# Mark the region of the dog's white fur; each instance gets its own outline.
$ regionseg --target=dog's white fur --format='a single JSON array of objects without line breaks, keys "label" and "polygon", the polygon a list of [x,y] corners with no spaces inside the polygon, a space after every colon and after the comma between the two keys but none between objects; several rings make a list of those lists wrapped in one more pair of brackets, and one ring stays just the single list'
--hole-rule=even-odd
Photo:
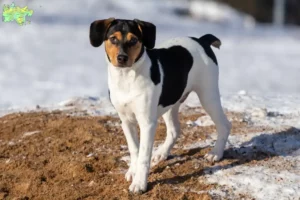
[{"label": "dog's white fur", "polygon": [[[136,193],[146,191],[147,187],[147,181],[150,165],[153,145],[157,124],[157,119],[162,115],[167,127],[167,136],[165,141],[154,154],[152,158],[153,162],[158,162],[167,158],[180,133],[180,126],[178,116],[178,111],[180,104],[180,99],[176,104],[166,107],[157,106],[162,89],[163,79],[163,71],[160,65],[161,82],[156,85],[151,81],[150,73],[151,61],[146,52],[143,55],[132,67],[124,68],[114,67],[107,59],[108,65],[108,83],[111,101],[117,111],[122,122],[122,127],[127,141],[131,159],[130,167],[125,176],[128,181],[132,180],[129,190]],[[188,76],[188,81],[185,89],[183,95],[193,91],[197,93],[203,107],[215,123],[218,134],[216,143],[212,151],[204,157],[210,161],[217,161],[222,158],[226,142],[231,129],[231,125],[225,115],[221,106],[218,83],[218,67],[207,55],[202,47],[195,41],[187,37],[185,38],[175,38],[168,41],[161,45],[160,48],[167,48],[171,46],[178,45],[182,46],[190,52],[194,61]],[[137,122],[140,128],[140,143],[139,145],[137,130]]]}]

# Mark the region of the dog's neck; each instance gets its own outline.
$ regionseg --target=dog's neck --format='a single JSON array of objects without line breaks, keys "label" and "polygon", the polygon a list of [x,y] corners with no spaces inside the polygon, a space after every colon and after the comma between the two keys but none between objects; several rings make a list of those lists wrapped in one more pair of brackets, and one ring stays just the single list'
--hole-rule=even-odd
[{"label": "dog's neck", "polygon": [[151,61],[148,55],[145,50],[144,52],[138,60],[130,67],[116,67],[111,64],[107,58],[108,66],[108,85],[111,92],[114,91],[118,91],[119,94],[126,94],[133,93],[137,91],[143,91],[141,90],[136,90],[136,88],[142,87],[143,80],[150,78],[150,73]]},{"label": "dog's neck", "polygon": [[140,52],[138,56],[135,60],[135,63],[139,61],[140,58],[144,55],[145,51],[145,47],[142,47]]}]

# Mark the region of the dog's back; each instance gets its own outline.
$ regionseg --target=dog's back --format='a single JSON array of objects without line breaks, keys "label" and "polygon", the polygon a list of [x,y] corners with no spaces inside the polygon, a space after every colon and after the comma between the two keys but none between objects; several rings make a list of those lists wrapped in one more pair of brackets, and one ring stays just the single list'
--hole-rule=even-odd
[{"label": "dog's back", "polygon": [[[205,57],[209,57],[217,66],[218,62],[216,57],[211,47],[212,46],[213,46],[219,49],[221,45],[221,41],[215,36],[211,34],[206,34],[199,38],[193,37],[183,37],[173,38],[169,40],[168,40],[161,44],[157,46],[158,49],[163,48],[164,48],[168,49],[169,47],[176,46],[180,46],[185,48],[192,54],[196,53],[194,57],[197,57],[197,53],[203,54],[204,58],[206,59],[203,60],[208,60]],[[179,57],[182,55],[178,55]]]},{"label": "dog's back", "polygon": [[[147,53],[150,58],[152,63],[151,74],[152,81],[156,84],[162,81],[162,93],[159,100],[159,105],[165,107],[174,104],[180,100],[183,101],[185,96],[190,92],[202,86],[199,85],[205,86],[207,82],[202,80],[209,77],[218,72],[217,59],[210,45],[219,48],[222,42],[216,37],[210,34],[208,34],[199,38],[189,37],[180,37],[171,39],[157,46],[157,49],[147,50]],[[161,72],[163,75],[163,80],[160,80]]]}]

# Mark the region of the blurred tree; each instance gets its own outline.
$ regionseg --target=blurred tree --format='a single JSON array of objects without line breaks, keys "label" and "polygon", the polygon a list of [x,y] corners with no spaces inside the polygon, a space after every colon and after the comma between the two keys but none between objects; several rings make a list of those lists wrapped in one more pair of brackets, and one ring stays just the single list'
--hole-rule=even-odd
[{"label": "blurred tree", "polygon": [[286,11],[286,16],[285,14],[286,22],[286,23],[291,24],[295,24],[300,25],[300,0],[287,0]]},{"label": "blurred tree", "polygon": [[257,21],[262,22],[272,22],[272,16],[273,4],[273,0],[242,0],[244,1],[238,0],[216,0],[218,1],[226,3],[235,8],[236,8],[241,11],[249,14],[253,16]]},{"label": "blurred tree", "polygon": [[[273,14],[274,4],[276,0],[215,0],[217,1],[229,4],[231,6],[241,11],[249,14],[253,16],[258,22],[265,23],[272,23],[273,21]],[[300,25],[300,0],[285,0],[285,4],[284,9],[285,7],[284,23],[287,24],[295,24]]]},{"label": "blurred tree", "polygon": [[280,26],[284,25],[285,21],[285,10],[286,0],[274,0],[273,13],[273,21],[274,25],[279,26]]}]

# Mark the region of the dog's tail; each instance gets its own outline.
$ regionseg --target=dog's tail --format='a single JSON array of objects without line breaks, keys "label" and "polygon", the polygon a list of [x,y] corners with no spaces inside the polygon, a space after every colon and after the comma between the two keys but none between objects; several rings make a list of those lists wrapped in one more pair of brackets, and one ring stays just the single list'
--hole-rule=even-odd
[{"label": "dog's tail", "polygon": [[199,42],[203,44],[205,44],[209,46],[211,45],[219,49],[220,49],[221,44],[221,40],[219,39],[215,36],[211,34],[207,34],[203,36],[198,39]]},{"label": "dog's tail", "polygon": [[192,37],[193,41],[194,40],[203,47],[205,52],[206,52],[207,56],[211,58],[217,66],[218,64],[217,59],[213,51],[210,46],[212,45],[213,46],[219,49],[221,45],[221,41],[218,38],[211,34],[207,34],[199,38],[196,38]]}]

